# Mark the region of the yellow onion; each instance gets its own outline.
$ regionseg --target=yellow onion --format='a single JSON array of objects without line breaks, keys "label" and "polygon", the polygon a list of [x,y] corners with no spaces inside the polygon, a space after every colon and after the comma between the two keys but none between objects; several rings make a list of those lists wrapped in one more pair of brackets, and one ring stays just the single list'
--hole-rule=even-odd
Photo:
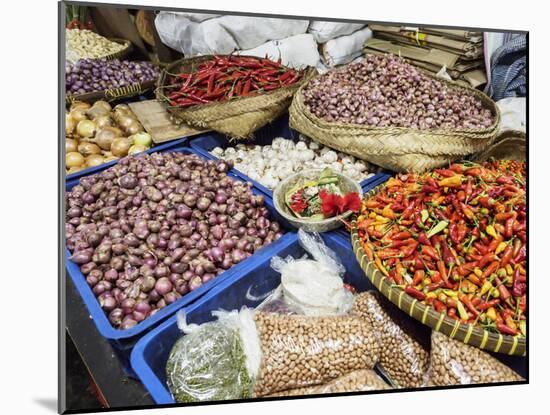
[{"label": "yellow onion", "polygon": [[115,112],[116,110],[123,111],[131,111],[130,107],[126,104],[119,104],[114,107]]},{"label": "yellow onion", "polygon": [[80,153],[85,157],[86,157],[93,154],[100,154],[101,152],[101,148],[96,144],[89,142],[81,142],[78,146],[78,152]]},{"label": "yellow onion", "polygon": [[86,110],[81,108],[77,108],[69,112],[70,117],[77,123],[81,121],[86,120],[88,119],[86,115]]},{"label": "yellow onion", "polygon": [[126,132],[131,135],[134,135],[144,130],[142,125],[139,123],[140,122],[136,120],[130,124],[126,129]]},{"label": "yellow onion", "polygon": [[117,119],[117,123],[123,130],[127,130],[127,128],[131,125],[137,121],[133,118],[127,115],[123,115],[125,116],[119,116]]},{"label": "yellow onion", "polygon": [[128,151],[132,145],[132,141],[126,137],[119,137],[114,140],[111,146],[111,151],[114,156],[121,157],[128,155]]},{"label": "yellow onion", "polygon": [[109,155],[111,156],[107,156],[104,158],[104,162],[108,162],[110,161],[119,159],[120,158],[113,155]]},{"label": "yellow onion", "polygon": [[86,166],[89,167],[94,167],[103,164],[105,161],[104,157],[99,154],[92,154],[88,156],[87,156],[85,160],[86,162]]},{"label": "yellow onion", "polygon": [[129,138],[133,140],[134,145],[138,145],[143,146],[149,148],[152,144],[152,140],[151,135],[145,132],[138,132],[138,133],[131,135]]},{"label": "yellow onion", "polygon": [[65,123],[67,124],[65,125],[66,131],[66,135],[71,135],[73,134],[77,124],[73,117],[70,114],[66,113]]},{"label": "yellow onion", "polygon": [[133,155],[147,150],[148,148],[148,147],[141,145],[135,144],[131,146],[128,151],[128,155]]},{"label": "yellow onion", "polygon": [[93,105],[92,108],[97,107],[104,109],[106,111],[110,112],[112,109],[111,105],[106,101],[102,100],[98,100],[100,101],[96,101]]},{"label": "yellow onion", "polygon": [[81,120],[77,125],[77,134],[81,137],[89,138],[94,136],[94,134],[96,130],[96,126],[94,122],[90,120]]},{"label": "yellow onion", "polygon": [[117,128],[113,127],[105,127],[100,129],[95,136],[94,141],[99,147],[104,150],[110,150],[112,144],[115,139],[122,136],[123,134],[121,130]]},{"label": "yellow onion", "polygon": [[109,127],[113,126],[113,121],[109,115],[101,115],[103,116],[95,117],[94,121],[98,129],[101,129],[105,127]]},{"label": "yellow onion", "polygon": [[66,166],[70,168],[73,167],[81,166],[84,164],[85,160],[83,156],[80,153],[76,152],[70,152],[66,154]]},{"label": "yellow onion", "polygon": [[106,110],[103,106],[97,106],[93,105],[91,109],[89,109],[86,113],[90,118],[94,120],[99,117],[102,116],[107,116],[110,114],[110,110]]},{"label": "yellow onion", "polygon": [[80,101],[76,101],[72,103],[70,107],[70,111],[72,111],[76,109],[86,110],[90,108],[91,106],[89,103]]},{"label": "yellow onion", "polygon": [[72,174],[82,170],[87,166],[83,165],[81,166],[75,166],[70,168],[67,172],[68,174]]},{"label": "yellow onion", "polygon": [[66,145],[65,147],[66,153],[75,152],[77,151],[78,144],[77,140],[74,139],[66,138]]}]

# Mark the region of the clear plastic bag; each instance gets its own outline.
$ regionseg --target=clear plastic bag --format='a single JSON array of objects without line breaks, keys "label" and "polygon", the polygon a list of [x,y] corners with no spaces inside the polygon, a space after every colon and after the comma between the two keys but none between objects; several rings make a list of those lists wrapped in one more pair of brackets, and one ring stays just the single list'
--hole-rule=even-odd
[{"label": "clear plastic bag", "polygon": [[395,386],[404,388],[424,386],[429,363],[429,329],[418,326],[407,316],[377,292],[369,291],[357,295],[351,312],[367,319],[372,325],[376,333],[380,348],[380,355],[378,364]]},{"label": "clear plastic bag", "polygon": [[177,340],[170,353],[166,367],[167,384],[176,401],[180,403],[215,400],[223,400],[247,398],[251,396],[253,377],[257,373],[261,356],[257,335],[251,311],[243,308],[240,313],[212,312],[219,320],[199,325],[187,325],[182,311],[178,315],[178,326],[186,335]]},{"label": "clear plastic bag", "polygon": [[255,319],[262,350],[262,359],[258,375],[254,385],[254,396],[264,396],[283,390],[321,384],[353,371],[361,369],[372,369],[378,359],[379,350],[375,334],[369,322],[356,316],[336,316],[314,317],[298,315],[284,315],[256,312]]},{"label": "clear plastic bag", "polygon": [[353,303],[353,295],[345,289],[342,278],[345,272],[345,268],[332,250],[328,248],[317,233],[308,233],[300,229],[298,235],[300,244],[313,259],[310,259],[306,256],[299,258],[288,257],[284,259],[276,256],[271,259],[271,267],[281,274],[281,300],[292,306],[297,307],[303,314],[313,316],[345,314],[350,310]]},{"label": "clear plastic bag", "polygon": [[477,348],[449,338],[445,334],[433,331],[431,348],[430,367],[428,374],[428,386],[439,386],[492,383],[497,382],[510,382],[523,380],[523,378],[507,366],[489,354]]},{"label": "clear plastic bag", "polygon": [[354,371],[333,380],[325,384],[315,386],[292,389],[287,390],[268,395],[269,397],[300,396],[318,394],[361,392],[392,389],[391,387],[382,380],[374,370],[365,369]]}]

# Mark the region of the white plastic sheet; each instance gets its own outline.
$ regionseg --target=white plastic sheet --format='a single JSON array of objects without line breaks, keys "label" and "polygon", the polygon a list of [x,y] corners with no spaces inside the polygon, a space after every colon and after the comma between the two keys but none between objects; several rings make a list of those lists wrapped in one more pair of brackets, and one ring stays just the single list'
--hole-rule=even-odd
[{"label": "white plastic sheet", "polygon": [[208,54],[229,54],[236,50],[252,49],[271,40],[282,39],[306,32],[309,22],[308,20],[301,20],[240,16],[231,16],[211,17],[216,15],[192,14],[186,14],[167,12],[160,12],[155,19],[155,26],[163,43],[187,56],[192,56]]},{"label": "white plastic sheet", "polygon": [[281,59],[281,64],[295,68],[302,68],[306,66],[316,67],[320,60],[320,56],[318,51],[317,44],[311,34],[301,34],[280,40],[269,41],[255,48],[236,52],[238,54],[262,57],[266,56],[272,60],[276,60]]},{"label": "white plastic sheet", "polygon": [[311,21],[307,32],[312,34],[318,43],[324,43],[330,40],[341,36],[348,35],[365,27],[365,25],[360,23],[344,23],[321,21]]},{"label": "white plastic sheet", "polygon": [[366,41],[372,37],[372,31],[367,27],[366,27],[349,35],[341,36],[328,41],[322,45],[322,55],[324,63],[330,67],[347,63],[351,61],[362,54],[363,46]]}]

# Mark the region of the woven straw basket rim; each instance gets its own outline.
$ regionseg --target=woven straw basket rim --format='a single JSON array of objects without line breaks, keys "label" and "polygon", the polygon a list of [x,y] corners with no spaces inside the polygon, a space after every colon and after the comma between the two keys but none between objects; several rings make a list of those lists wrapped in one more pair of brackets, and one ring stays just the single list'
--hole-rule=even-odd
[{"label": "woven straw basket rim", "polygon": [[[158,80],[157,87],[155,91],[157,99],[161,102],[169,112],[182,121],[198,127],[227,130],[221,132],[228,133],[232,130],[254,130],[268,123],[284,112],[288,107],[296,90],[313,75],[314,68],[307,68],[304,77],[294,84],[264,93],[222,101],[206,103],[185,108],[171,107],[162,91],[167,82],[167,76],[175,70],[195,71],[199,64],[212,59],[214,55],[205,55],[197,57],[180,59],[168,65],[162,72]],[[237,55],[241,57],[261,59],[255,56]],[[235,134],[237,138],[241,134]]]},{"label": "woven straw basket rim", "polygon": [[[420,302],[409,295],[402,289],[391,285],[383,274],[376,267],[373,262],[369,261],[365,252],[361,245],[357,229],[357,219],[355,218],[352,223],[351,239],[352,245],[356,258],[365,274],[376,288],[381,293],[400,309],[412,317],[436,331],[442,332],[451,338],[482,349],[498,353],[524,356],[526,352],[526,338],[490,332],[477,325],[464,323],[450,318],[444,313],[438,312],[433,308]],[[364,195],[364,198],[373,196],[386,187],[384,183],[372,189]]]},{"label": "woven straw basket rim", "polygon": [[103,99],[110,101],[123,98],[127,98],[138,95],[154,87],[156,83],[155,79],[143,83],[130,85],[122,87],[100,91],[94,91],[83,94],[72,95],[66,94],[66,103],[70,104],[75,101],[93,102],[97,100]]}]

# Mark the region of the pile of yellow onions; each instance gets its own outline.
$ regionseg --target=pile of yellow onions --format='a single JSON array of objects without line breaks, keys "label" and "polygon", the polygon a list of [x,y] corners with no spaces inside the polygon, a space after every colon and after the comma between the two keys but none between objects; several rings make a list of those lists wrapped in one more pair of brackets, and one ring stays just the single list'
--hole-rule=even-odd
[{"label": "pile of yellow onions", "polygon": [[83,169],[96,166],[129,155],[137,154],[150,148],[152,144],[152,140],[128,105],[120,104],[112,108],[108,102],[101,100],[91,105],[84,102],[74,102],[66,114],[66,170],[68,174],[74,173]]}]

